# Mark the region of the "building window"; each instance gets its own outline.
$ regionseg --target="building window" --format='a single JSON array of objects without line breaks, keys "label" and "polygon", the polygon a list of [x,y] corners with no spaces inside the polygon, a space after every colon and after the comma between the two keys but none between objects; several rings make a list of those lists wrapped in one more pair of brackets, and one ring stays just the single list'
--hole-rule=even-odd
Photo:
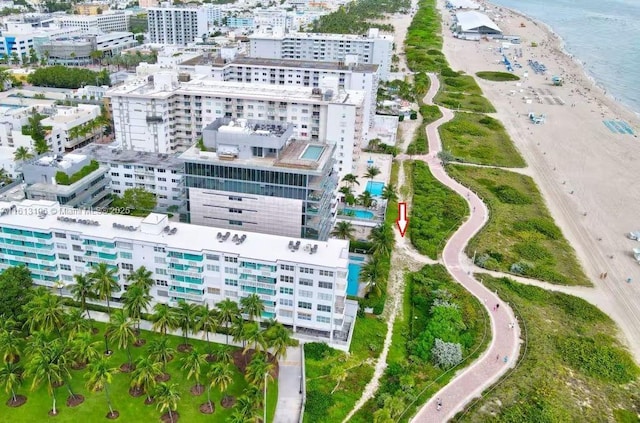
[{"label": "building window", "polygon": [[333,287],[333,283],[329,282],[321,281],[318,284],[319,288],[330,289],[334,288]]},{"label": "building window", "polygon": [[79,245],[72,245],[72,250],[75,251],[82,251],[82,247]]},{"label": "building window", "polygon": [[229,214],[230,213],[242,214],[243,213],[242,209],[232,208],[230,208],[229,210]]},{"label": "building window", "polygon": [[207,293],[210,294],[216,295],[220,295],[220,291],[221,292],[219,288],[215,288],[209,287],[207,289]]},{"label": "building window", "polygon": [[231,225],[238,226],[242,226],[243,224],[243,222],[241,221],[233,220],[229,220],[229,224]]},{"label": "building window", "polygon": [[292,283],[294,282],[294,278],[291,276],[281,275],[280,277],[280,281],[283,282]]},{"label": "building window", "polygon": [[279,290],[281,294],[292,295],[293,295],[293,288],[281,287],[280,286]]},{"label": "building window", "polygon": [[280,267],[281,270],[290,271],[294,271],[294,266],[290,265],[287,265],[281,264]]},{"label": "building window", "polygon": [[132,253],[128,252],[120,252],[120,257],[124,259],[128,259],[131,260],[132,258]]},{"label": "building window", "polygon": [[66,271],[71,271],[71,266],[66,264],[60,264],[60,269]]},{"label": "building window", "polygon": [[224,292],[224,296],[227,298],[234,298],[238,297],[238,293],[235,291],[225,290]]},{"label": "building window", "polygon": [[317,310],[323,312],[331,312],[331,306],[319,304],[317,306]]},{"label": "building window", "polygon": [[293,301],[292,299],[282,298],[279,301],[279,303],[280,305],[292,307],[293,305]]},{"label": "building window", "polygon": [[290,318],[293,316],[293,312],[290,310],[279,310],[278,314],[282,317],[286,318]]},{"label": "building window", "polygon": [[160,252],[165,253],[166,251],[164,247],[162,247],[154,246],[154,252]]},{"label": "building window", "polygon": [[155,280],[156,285],[159,286],[166,286],[164,287],[168,286],[168,282],[164,280]]},{"label": "building window", "polygon": [[131,250],[133,249],[133,243],[123,242],[118,241],[116,244],[118,248],[122,249]]},{"label": "building window", "polygon": [[57,239],[58,238],[66,239],[66,234],[64,233],[55,232],[54,235]]},{"label": "building window", "polygon": [[238,274],[238,269],[236,268],[229,267],[225,267],[225,273],[236,275]]},{"label": "building window", "polygon": [[300,301],[298,303],[298,307],[303,309],[307,309],[311,310],[312,309],[312,305],[310,302],[306,302]]},{"label": "building window", "polygon": [[322,316],[317,316],[316,319],[317,322],[322,323],[330,323],[330,317]]},{"label": "building window", "polygon": [[219,261],[220,257],[219,255],[207,254],[205,256],[207,260],[218,261]]},{"label": "building window", "polygon": [[238,286],[238,282],[237,280],[229,279],[225,279],[225,285],[232,286]]},{"label": "building window", "polygon": [[217,265],[213,265],[207,264],[206,266],[206,270],[209,271],[218,272],[220,271],[220,267]]},{"label": "building window", "polygon": [[70,260],[70,256],[67,254],[58,253],[58,258],[61,260],[68,260],[66,261]]},{"label": "building window", "polygon": [[299,280],[299,285],[306,286],[313,286],[313,280],[301,278]]},{"label": "building window", "polygon": [[121,268],[124,270],[128,270],[132,271],[133,269],[133,265],[130,263],[121,263]]},{"label": "building window", "polygon": [[332,277],[334,276],[334,272],[333,271],[319,270],[319,275],[322,276]]},{"label": "building window", "polygon": [[297,316],[299,320],[303,320],[310,321],[311,319],[311,314],[298,312],[297,315]]},{"label": "building window", "polygon": [[238,261],[237,257],[225,257],[225,262],[233,263],[237,263]]},{"label": "building window", "polygon": [[67,245],[62,243],[56,243],[56,248],[59,249],[64,250],[68,249]]},{"label": "building window", "polygon": [[165,257],[154,257],[154,262],[157,264],[164,264],[166,262]]},{"label": "building window", "polygon": [[167,275],[167,270],[162,268],[156,268],[155,271],[156,274],[161,275]]},{"label": "building window", "polygon": [[314,274],[314,269],[304,267],[300,267],[299,269],[300,273],[310,274]]},{"label": "building window", "polygon": [[332,294],[322,293],[318,293],[318,299],[320,300],[327,301],[331,301],[333,296]]},{"label": "building window", "polygon": [[313,298],[313,293],[312,291],[304,290],[299,290],[299,296],[302,298]]},{"label": "building window", "polygon": [[77,262],[84,263],[84,258],[81,256],[74,256],[74,262]]}]

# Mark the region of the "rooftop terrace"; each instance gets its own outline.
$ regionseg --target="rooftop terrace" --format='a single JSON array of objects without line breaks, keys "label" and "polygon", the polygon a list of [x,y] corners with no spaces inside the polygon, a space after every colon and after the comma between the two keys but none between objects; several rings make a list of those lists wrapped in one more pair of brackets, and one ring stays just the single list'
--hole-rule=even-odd
[{"label": "rooftop terrace", "polygon": [[376,72],[379,66],[376,64],[364,64],[346,65],[341,62],[325,62],[298,60],[276,59],[254,58],[243,56],[237,56],[234,60],[226,61],[219,56],[201,55],[185,61],[179,64],[184,66],[207,65],[218,67],[233,66],[258,66],[280,68],[295,68],[325,70],[348,71],[350,70],[362,72]]},{"label": "rooftop terrace", "polygon": [[178,155],[163,154],[150,152],[145,152],[130,150],[115,149],[106,145],[91,144],[76,151],[91,157],[100,162],[107,163],[118,163],[144,165],[164,168],[169,169],[181,169],[183,165],[183,161],[179,160]]}]

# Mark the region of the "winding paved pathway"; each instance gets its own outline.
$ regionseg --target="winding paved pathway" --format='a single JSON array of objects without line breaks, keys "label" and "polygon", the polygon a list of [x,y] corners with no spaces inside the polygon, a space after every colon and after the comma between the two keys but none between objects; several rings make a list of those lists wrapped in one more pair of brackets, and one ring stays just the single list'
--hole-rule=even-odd
[{"label": "winding paved pathway", "polygon": [[[470,239],[484,226],[488,219],[488,210],[478,196],[448,176],[436,154],[442,150],[438,127],[453,118],[453,111],[440,107],[444,116],[426,127],[429,146],[429,154],[425,156],[414,156],[414,159],[426,161],[434,177],[442,183],[468,200],[470,211],[470,216],[446,243],[442,256],[444,264],[453,278],[484,304],[490,317],[492,333],[492,339],[488,349],[470,366],[461,370],[453,379],[426,403],[412,420],[412,422],[438,423],[448,421],[467,404],[495,382],[515,364],[520,349],[519,328],[510,306],[473,278],[464,250]],[[426,104],[433,104],[432,100],[439,88],[439,81],[435,75],[429,74],[431,85],[425,99]],[[441,398],[442,406],[438,411],[436,406],[437,398]],[[512,330],[509,326],[512,322],[517,325]],[[493,309],[499,304],[498,310]]]}]

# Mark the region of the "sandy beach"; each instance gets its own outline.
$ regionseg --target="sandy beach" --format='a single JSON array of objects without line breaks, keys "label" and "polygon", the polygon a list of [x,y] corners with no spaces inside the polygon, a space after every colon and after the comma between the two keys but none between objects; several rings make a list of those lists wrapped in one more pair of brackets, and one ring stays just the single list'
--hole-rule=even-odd
[{"label": "sandy beach", "polygon": [[[545,26],[507,9],[484,3],[485,8],[496,12],[500,19],[489,13],[506,35],[520,36],[522,56],[517,58],[522,67],[514,70],[522,79],[518,82],[491,82],[476,78],[486,96],[498,110],[495,116],[501,120],[528,164],[528,172],[536,180],[557,223],[574,248],[588,276],[596,287],[591,295],[580,295],[580,288],[575,293],[597,305],[617,322],[632,353],[640,362],[640,309],[634,304],[640,297],[640,265],[633,259],[632,248],[640,247],[640,243],[626,239],[625,233],[640,229],[640,184],[635,184],[637,171],[634,166],[640,156],[640,137],[613,133],[602,120],[623,119],[637,132],[640,127],[639,117],[611,98],[588,77],[581,66],[562,50],[561,40]],[[479,71],[506,71],[499,49],[502,43],[494,40],[467,41],[454,38],[449,28],[453,16],[444,7],[444,1],[439,0],[438,5],[443,18],[444,51],[452,68],[473,75]],[[543,63],[548,70],[545,75],[535,74],[527,63],[529,59]],[[530,112],[547,116],[543,124],[533,124],[527,116]],[[553,86],[551,79],[554,75],[563,76],[564,86]],[[513,63],[514,50],[510,49],[507,55]],[[607,271],[608,277],[603,280],[598,276]],[[531,99],[531,104],[527,104],[523,97]],[[533,41],[538,47],[530,47]]]}]

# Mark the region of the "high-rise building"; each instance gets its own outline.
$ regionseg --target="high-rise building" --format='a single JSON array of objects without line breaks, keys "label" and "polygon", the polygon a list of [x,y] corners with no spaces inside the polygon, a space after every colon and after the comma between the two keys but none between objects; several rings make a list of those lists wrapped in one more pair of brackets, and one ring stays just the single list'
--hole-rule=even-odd
[{"label": "high-rise building", "polygon": [[115,11],[94,15],[63,15],[56,18],[60,26],[64,28],[70,27],[79,28],[85,32],[92,32],[98,29],[104,32],[127,32],[130,28],[130,19],[133,12],[127,11]]},{"label": "high-rise building", "polygon": [[187,190],[189,219],[191,223],[303,238],[326,240],[335,220],[336,206],[334,195],[337,184],[337,173],[333,168],[334,144],[294,140],[292,124],[265,121],[225,118],[219,118],[204,129],[202,142],[186,151],[180,157],[185,163],[184,185]]},{"label": "high-rise building", "polygon": [[389,35],[381,35],[378,29],[371,28],[367,35],[328,34],[311,33],[286,32],[281,28],[265,28],[249,36],[250,42],[250,56],[256,58],[305,60],[327,62],[345,62],[347,55],[357,55],[359,63],[378,65],[380,78],[384,80],[388,79],[390,71],[393,48],[393,37]]},{"label": "high-rise building", "polygon": [[183,151],[192,146],[202,134],[203,127],[220,117],[253,119],[293,123],[293,135],[297,140],[323,143],[336,145],[336,169],[341,174],[353,172],[354,155],[360,151],[364,128],[368,128],[370,116],[365,112],[364,91],[349,91],[341,89],[337,78],[326,78],[318,88],[295,86],[281,86],[218,81],[209,76],[184,74],[179,82],[179,73],[172,71],[163,71],[150,76],[140,77],[113,88],[107,93],[112,107],[116,138],[125,149],[163,153],[171,153]]},{"label": "high-rise building", "polygon": [[112,294],[115,305],[127,287],[126,275],[143,266],[151,272],[155,283],[150,292],[154,303],[177,305],[181,301],[212,306],[227,298],[237,302],[251,294],[258,294],[265,307],[262,319],[274,319],[299,331],[325,337],[330,340],[347,340],[357,312],[357,303],[346,299],[349,241],[334,239],[323,242],[170,222],[167,215],[153,213],[144,218],[110,214],[64,207],[55,202],[27,200],[19,203],[5,203],[0,209],[0,270],[12,266],[24,265],[30,270],[36,285],[51,287],[63,282],[62,295],[68,295],[67,285],[73,284],[73,275],[87,273],[100,262],[117,271],[117,279],[120,289]]},{"label": "high-rise building", "polygon": [[149,37],[151,43],[185,45],[199,39],[208,32],[207,14],[205,8],[181,7],[153,7],[148,9],[147,17]]}]

